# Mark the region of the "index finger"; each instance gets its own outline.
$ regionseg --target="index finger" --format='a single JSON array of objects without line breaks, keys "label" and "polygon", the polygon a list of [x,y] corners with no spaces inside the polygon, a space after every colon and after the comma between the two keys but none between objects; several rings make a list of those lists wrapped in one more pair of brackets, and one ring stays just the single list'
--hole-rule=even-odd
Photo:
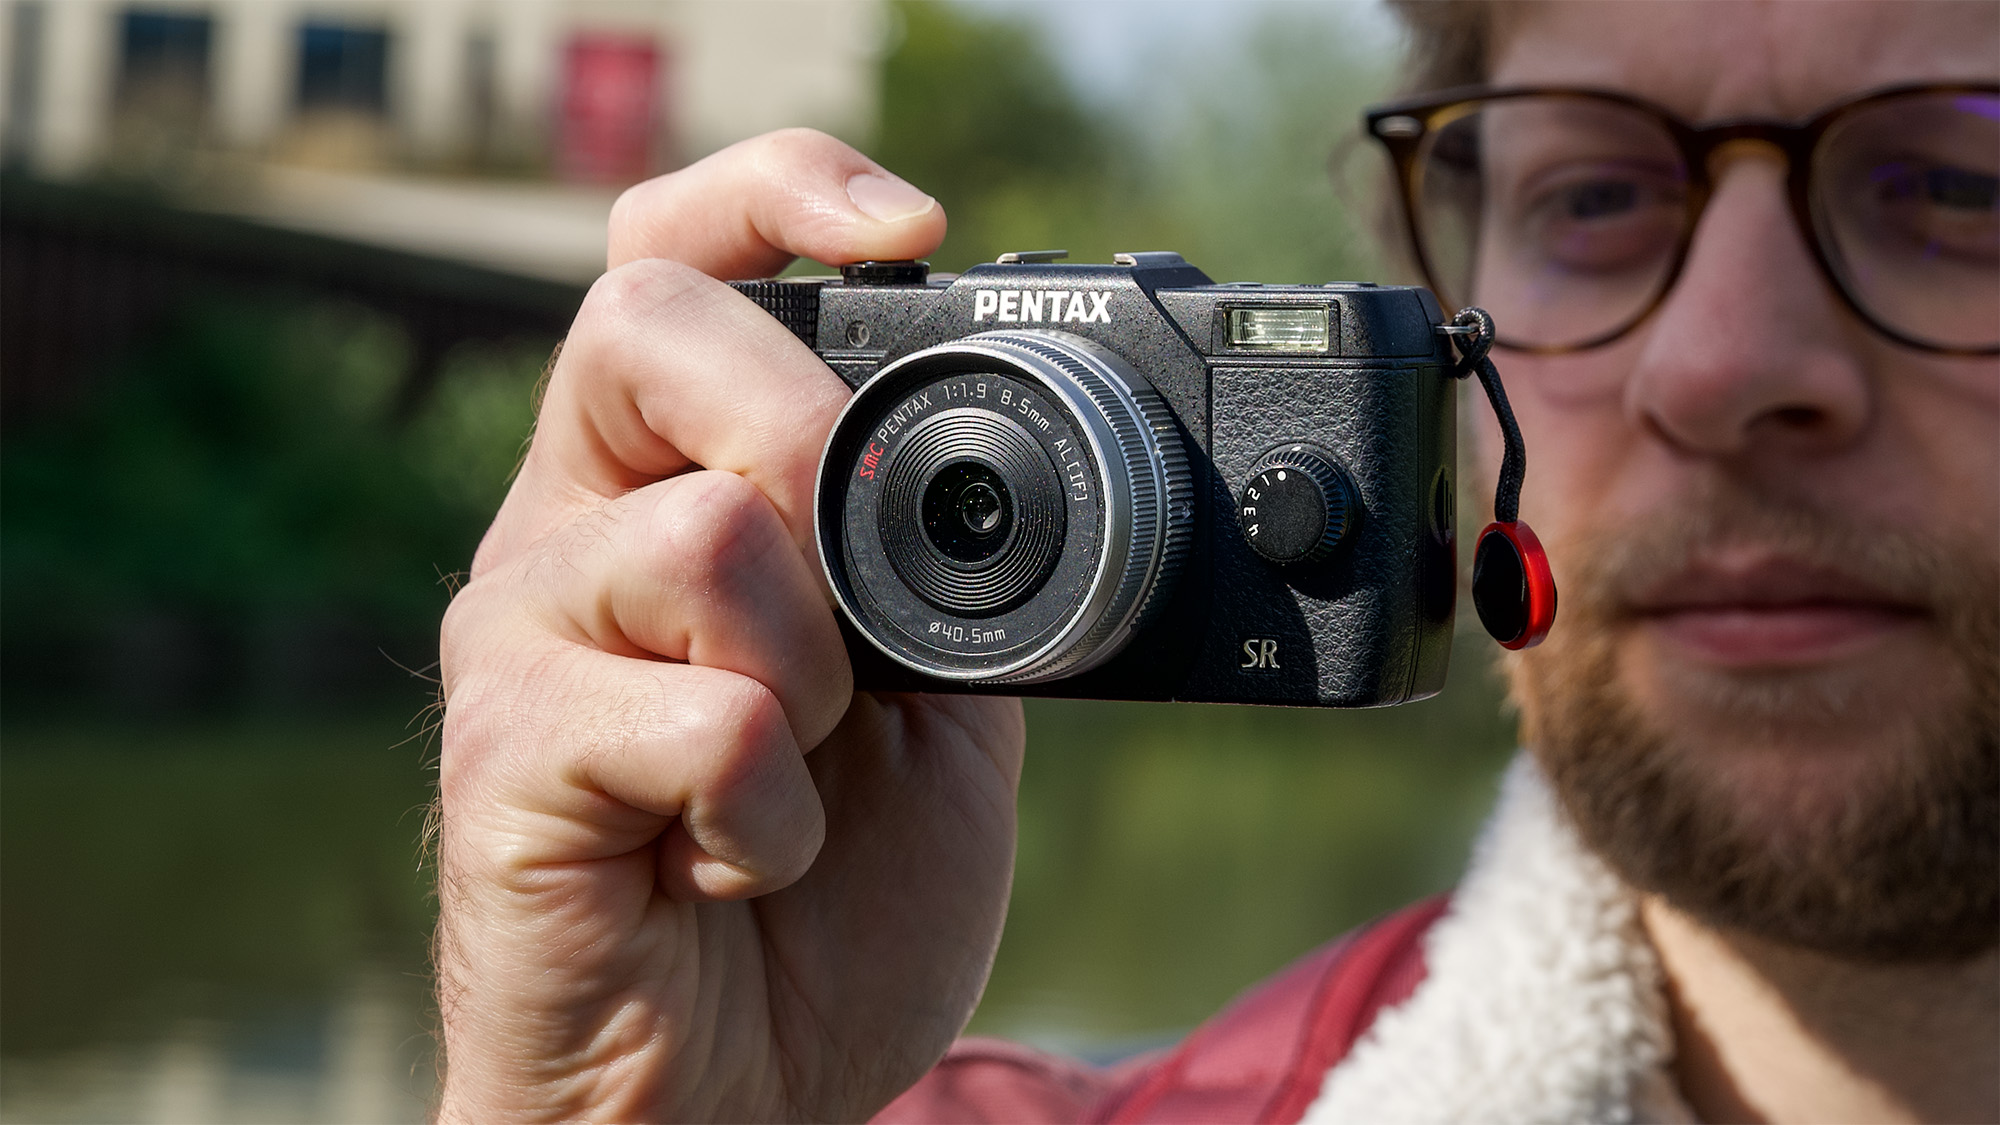
[{"label": "index finger", "polygon": [[656,481],[697,468],[720,469],[746,477],[772,501],[803,549],[811,543],[813,484],[821,445],[849,394],[847,386],[783,325],[723,284],[681,263],[646,258],[608,272],[593,286],[550,375],[530,448],[489,532],[474,557],[475,577],[602,504]]},{"label": "index finger", "polygon": [[848,389],[783,327],[719,285],[699,276],[769,276],[800,253],[831,262],[918,256],[936,247],[946,222],[937,203],[843,143],[810,130],[790,130],[744,141],[681,171],[640,184],[621,197],[612,215],[610,271],[594,288],[553,371],[528,457],[473,565],[476,575],[601,500],[697,466],[739,472],[767,491],[804,547],[810,540],[810,497],[819,444]]}]

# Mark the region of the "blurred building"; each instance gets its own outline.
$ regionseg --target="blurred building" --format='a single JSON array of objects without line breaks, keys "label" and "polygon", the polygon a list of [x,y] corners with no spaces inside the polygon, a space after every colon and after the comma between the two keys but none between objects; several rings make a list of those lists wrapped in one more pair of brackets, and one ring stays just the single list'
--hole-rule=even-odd
[{"label": "blurred building", "polygon": [[0,168],[43,181],[105,180],[156,184],[177,207],[568,284],[586,283],[604,268],[606,220],[616,189],[769,129],[806,124],[861,142],[875,126],[878,64],[893,35],[894,10],[882,0],[0,0]]},{"label": "blurred building", "polygon": [[0,0],[0,148],[10,163],[55,178],[102,170],[143,175],[171,170],[194,154],[244,155],[293,165],[347,170],[406,169],[548,175],[572,183],[625,184],[770,128],[804,123],[850,137],[864,135],[874,122],[875,73],[889,15],[882,0],[78,0]]}]

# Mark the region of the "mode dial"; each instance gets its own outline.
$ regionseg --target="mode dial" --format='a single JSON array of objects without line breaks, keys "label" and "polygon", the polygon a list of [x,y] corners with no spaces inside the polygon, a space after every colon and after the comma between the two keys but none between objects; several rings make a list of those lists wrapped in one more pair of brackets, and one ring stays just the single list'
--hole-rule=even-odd
[{"label": "mode dial", "polygon": [[1256,462],[1239,497],[1239,519],[1245,541],[1262,557],[1278,565],[1319,562],[1330,555],[1350,529],[1354,514],[1353,492],[1346,477],[1331,456],[1303,444],[1289,444],[1270,451]]}]

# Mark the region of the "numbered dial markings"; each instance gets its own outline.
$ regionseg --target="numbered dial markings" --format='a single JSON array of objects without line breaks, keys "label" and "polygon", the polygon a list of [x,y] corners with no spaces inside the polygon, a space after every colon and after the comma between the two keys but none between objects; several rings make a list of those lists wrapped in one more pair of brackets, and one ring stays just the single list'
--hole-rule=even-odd
[{"label": "numbered dial markings", "polygon": [[1351,488],[1331,457],[1302,445],[1287,445],[1260,457],[1239,497],[1239,521],[1245,541],[1262,557],[1279,565],[1318,562],[1331,555],[1349,529],[1352,516]]}]

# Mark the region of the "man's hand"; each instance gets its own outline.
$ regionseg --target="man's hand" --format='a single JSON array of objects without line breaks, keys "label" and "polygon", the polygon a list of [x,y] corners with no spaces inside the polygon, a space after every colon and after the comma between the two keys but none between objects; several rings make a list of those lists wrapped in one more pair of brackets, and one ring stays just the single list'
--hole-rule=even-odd
[{"label": "man's hand", "polygon": [[937,246],[946,222],[935,203],[847,147],[818,134],[791,131],[753,140],[625,193],[612,216],[610,271],[591,289],[550,379],[530,453],[443,626],[444,728],[437,960],[447,1062],[444,1120],[577,1119],[815,1120],[866,1117],[922,1075],[959,1031],[981,992],[1005,912],[1023,731],[1018,703],[965,697],[859,696],[812,554],[812,492],[817,456],[848,389],[784,327],[715,279],[769,275],[799,254],[830,262],[918,257]]}]

